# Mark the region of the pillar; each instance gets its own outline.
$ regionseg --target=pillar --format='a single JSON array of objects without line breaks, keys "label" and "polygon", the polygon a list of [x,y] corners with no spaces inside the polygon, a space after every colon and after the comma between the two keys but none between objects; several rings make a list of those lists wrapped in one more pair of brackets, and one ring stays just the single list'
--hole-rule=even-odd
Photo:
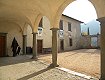
[{"label": "pillar", "polygon": [[33,57],[32,58],[37,60],[37,33],[33,33],[33,51],[32,49],[33,53]]},{"label": "pillar", "polygon": [[23,35],[23,54],[26,54],[26,50],[27,42],[27,35]]},{"label": "pillar", "polygon": [[97,20],[100,21],[101,29],[101,37],[100,35],[101,42],[101,46],[100,44],[101,50],[101,76],[100,80],[105,80],[105,18],[101,18]]},{"label": "pillar", "polygon": [[57,41],[58,35],[57,37],[58,33],[57,35],[58,28],[53,28],[51,29],[52,31],[52,62],[51,66],[53,67],[57,67],[58,66],[57,63],[57,56],[58,50],[57,45]]}]

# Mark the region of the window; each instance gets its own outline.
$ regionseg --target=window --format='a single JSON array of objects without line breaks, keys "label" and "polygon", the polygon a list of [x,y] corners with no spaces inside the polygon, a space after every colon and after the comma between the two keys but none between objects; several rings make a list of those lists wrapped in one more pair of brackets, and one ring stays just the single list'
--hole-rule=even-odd
[{"label": "window", "polygon": [[71,31],[71,24],[72,23],[68,22],[68,31]]},{"label": "window", "polygon": [[59,26],[60,30],[63,30],[63,20],[60,20]]},{"label": "window", "polygon": [[42,21],[43,19],[42,17],[39,23],[39,27],[44,27],[42,25]]},{"label": "window", "polygon": [[69,38],[69,42],[70,46],[74,45],[72,43],[72,38]]}]

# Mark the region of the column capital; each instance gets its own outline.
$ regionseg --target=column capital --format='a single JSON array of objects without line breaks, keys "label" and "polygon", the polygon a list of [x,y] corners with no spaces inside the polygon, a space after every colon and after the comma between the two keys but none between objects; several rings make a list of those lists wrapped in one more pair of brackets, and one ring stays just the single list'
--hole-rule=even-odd
[{"label": "column capital", "polygon": [[49,30],[54,30],[55,31],[60,29],[58,28],[52,28]]},{"label": "column capital", "polygon": [[22,36],[26,36],[28,35],[24,35]]},{"label": "column capital", "polygon": [[33,32],[32,34],[39,34],[37,32]]}]

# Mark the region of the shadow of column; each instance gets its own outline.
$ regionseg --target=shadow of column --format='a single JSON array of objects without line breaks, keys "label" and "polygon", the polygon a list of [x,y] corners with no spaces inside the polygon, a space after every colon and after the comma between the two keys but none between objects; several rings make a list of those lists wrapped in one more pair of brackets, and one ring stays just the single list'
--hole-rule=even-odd
[{"label": "shadow of column", "polygon": [[48,67],[44,69],[37,72],[31,74],[23,77],[19,79],[16,80],[28,80],[28,79],[38,75],[43,73],[53,68],[49,67]]}]

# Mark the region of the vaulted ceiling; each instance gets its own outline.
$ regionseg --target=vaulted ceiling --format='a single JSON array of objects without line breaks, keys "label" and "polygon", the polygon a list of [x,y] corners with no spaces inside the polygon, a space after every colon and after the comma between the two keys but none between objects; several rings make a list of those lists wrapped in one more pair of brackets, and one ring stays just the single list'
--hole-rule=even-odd
[{"label": "vaulted ceiling", "polygon": [[[31,25],[34,31],[38,30],[37,29],[36,27],[37,27],[40,20],[42,16],[47,16],[50,21],[51,25],[51,29],[53,27],[57,28],[58,27],[58,23],[63,10],[65,9],[67,5],[71,3],[71,2],[75,0],[0,0],[0,21],[7,21],[14,22],[20,25],[22,26],[20,27],[24,27],[23,24],[20,23],[24,23],[24,24],[26,23]],[[98,17],[104,17],[105,15],[105,0],[90,0],[93,4],[95,7],[98,14]]]}]

